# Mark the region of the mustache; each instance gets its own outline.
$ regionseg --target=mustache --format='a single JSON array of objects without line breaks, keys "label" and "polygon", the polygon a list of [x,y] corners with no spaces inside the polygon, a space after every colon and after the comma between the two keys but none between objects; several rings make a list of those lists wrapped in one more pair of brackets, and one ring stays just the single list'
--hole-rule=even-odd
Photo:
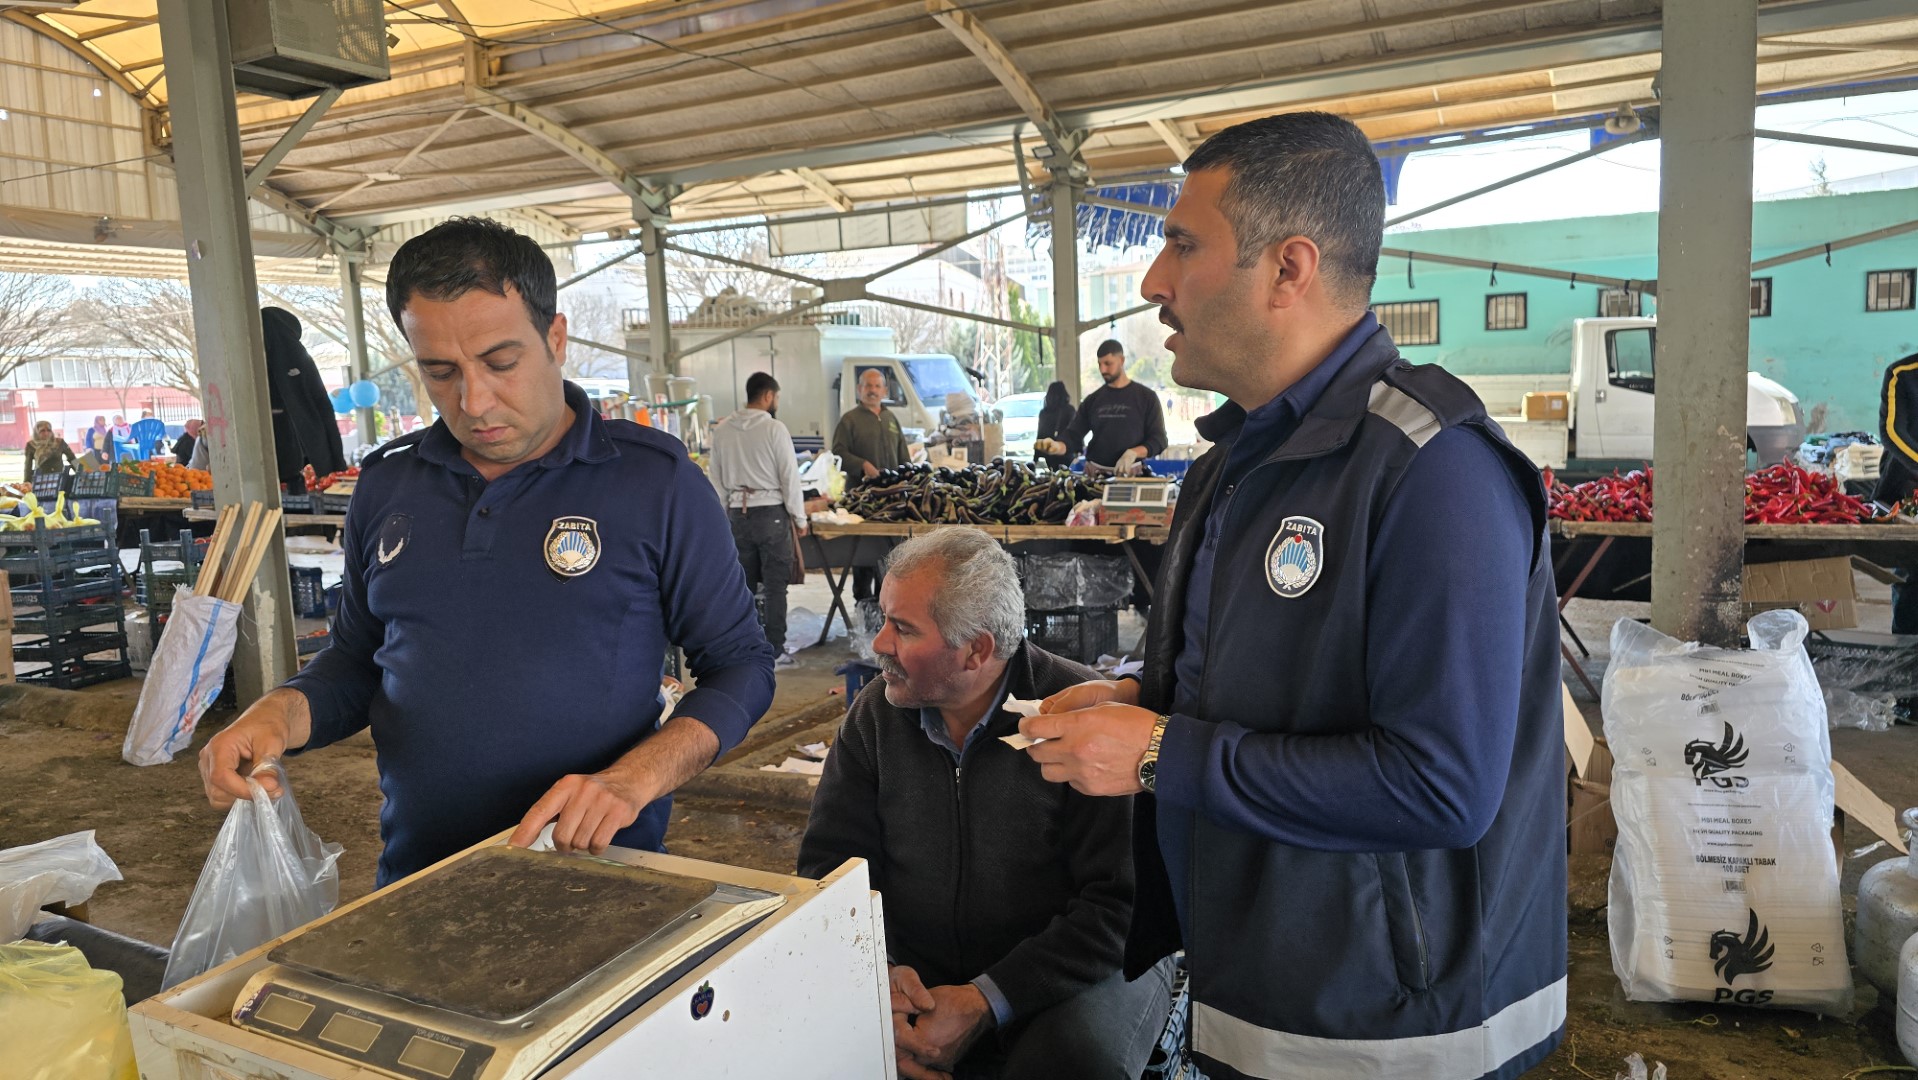
[{"label": "mustache", "polygon": [[1162,306],[1159,310],[1158,321],[1177,332],[1183,332],[1182,322],[1167,308]]},{"label": "mustache", "polygon": [[880,661],[880,668],[883,675],[901,678],[906,677],[906,671],[893,658],[881,656]]}]

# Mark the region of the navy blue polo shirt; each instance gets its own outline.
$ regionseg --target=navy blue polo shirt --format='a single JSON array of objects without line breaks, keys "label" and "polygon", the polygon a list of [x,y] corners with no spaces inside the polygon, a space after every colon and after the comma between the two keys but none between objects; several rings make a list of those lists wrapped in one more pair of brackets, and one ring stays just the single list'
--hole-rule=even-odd
[{"label": "navy blue polo shirt", "polygon": [[[390,443],[367,460],[350,507],[343,536],[347,575],[331,645],[287,683],[307,697],[313,718],[307,750],[327,745],[371,725],[384,795],[379,883],[386,884],[512,826],[561,776],[601,771],[657,729],[660,713],[659,680],[669,645],[684,647],[696,685],[675,711],[713,729],[723,752],[737,745],[771,703],[774,657],[757,621],[724,513],[708,481],[677,441],[651,428],[599,418],[582,390],[568,382],[564,395],[576,418],[556,449],[489,482],[478,475],[443,422]],[[661,851],[671,798],[661,798],[614,838],[617,845]]]},{"label": "navy blue polo shirt", "polygon": [[[1508,568],[1529,560],[1533,542],[1526,498],[1490,441],[1466,427],[1440,431],[1415,457],[1385,508],[1367,560],[1371,595],[1352,598],[1368,608],[1368,672],[1399,685],[1419,687],[1420,723],[1468,745],[1496,738],[1467,703],[1486,700],[1477,688],[1501,681],[1500,660],[1514,650],[1484,647],[1486,642],[1522,638],[1524,625],[1511,625],[1508,613],[1523,613],[1523,604],[1508,596],[1513,584]],[[1191,817],[1202,804],[1219,807],[1223,821],[1265,833],[1276,827],[1259,808],[1261,798],[1285,802],[1295,816],[1323,824],[1318,831],[1298,830],[1283,841],[1306,849],[1351,850],[1337,827],[1350,810],[1328,796],[1315,803],[1312,791],[1339,790],[1336,782],[1320,787],[1274,767],[1263,779],[1284,794],[1236,792],[1209,742],[1213,728],[1199,713],[1216,555],[1229,519],[1235,487],[1256,465],[1285,442],[1362,345],[1379,329],[1369,312],[1318,366],[1273,400],[1249,411],[1226,447],[1227,459],[1188,577],[1183,646],[1174,663],[1173,705],[1162,746],[1156,784],[1158,836],[1179,918],[1184,924]],[[1487,821],[1503,793],[1499,787],[1474,788],[1461,777],[1449,778],[1456,785],[1433,796]],[[1477,597],[1465,619],[1481,636],[1430,634],[1429,627],[1459,624],[1456,596]],[[1252,736],[1235,729],[1231,749],[1247,760],[1265,761],[1247,738],[1273,744],[1291,736]],[[1442,594],[1425,586],[1439,577],[1456,584]],[[1477,553],[1474,559],[1455,558],[1461,549]],[[1230,680],[1232,672],[1212,672],[1210,677]],[[1475,499],[1459,500],[1459,491],[1473,492]]]}]

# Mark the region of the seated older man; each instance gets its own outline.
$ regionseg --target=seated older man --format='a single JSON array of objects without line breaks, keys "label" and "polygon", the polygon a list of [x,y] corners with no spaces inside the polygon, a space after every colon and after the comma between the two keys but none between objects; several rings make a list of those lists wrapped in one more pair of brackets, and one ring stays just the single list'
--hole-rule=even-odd
[{"label": "seated older man", "polygon": [[910,540],[893,551],[879,597],[885,621],[874,643],[884,672],[855,701],[824,767],[797,863],[800,874],[819,877],[853,856],[866,859],[884,906],[899,1072],[902,1077],[1021,1078],[1138,1077],[1167,1015],[1169,967],[1163,966],[1128,984],[1120,971],[1132,896],[1129,800],[1093,798],[1045,781],[1027,753],[1000,740],[1017,732],[1018,717],[1004,708],[1007,698],[1040,699],[1097,675],[1024,641],[1024,601],[1011,557],[981,531],[950,527]]}]

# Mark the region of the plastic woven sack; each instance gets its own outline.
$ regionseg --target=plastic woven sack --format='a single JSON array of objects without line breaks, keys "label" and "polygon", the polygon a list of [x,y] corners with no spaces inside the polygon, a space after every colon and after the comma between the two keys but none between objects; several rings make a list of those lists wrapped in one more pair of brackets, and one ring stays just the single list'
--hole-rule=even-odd
[{"label": "plastic woven sack", "polygon": [[1748,624],[1752,650],[1717,649],[1677,641],[1628,619],[1615,624],[1602,696],[1605,735],[1616,756],[1610,795],[1619,830],[1609,887],[1609,925],[1613,966],[1629,998],[1793,1007],[1836,1016],[1849,1012],[1853,990],[1845,949],[1837,869],[1831,839],[1834,791],[1824,700],[1805,649],[1806,621],[1794,610],[1761,613]]},{"label": "plastic woven sack", "polygon": [[195,593],[184,585],[177,590],[167,628],[154,649],[145,681],[122,749],[123,759],[136,766],[164,764],[190,746],[197,722],[218,696],[236,643],[240,605]]},{"label": "plastic woven sack", "polygon": [[[174,941],[162,986],[167,989],[331,912],[337,904],[339,888],[337,862],[342,846],[322,842],[305,824],[282,770],[279,799],[271,798],[256,780],[249,779],[250,800],[235,801],[213,844]],[[261,768],[280,769],[276,763]]]},{"label": "plastic woven sack", "polygon": [[89,899],[100,883],[123,880],[115,864],[97,844],[93,830],[85,830],[33,844],[0,851],[0,943],[22,938],[39,916],[38,911],[48,903],[79,904]]},{"label": "plastic woven sack", "polygon": [[71,1078],[134,1080],[138,1077],[119,974],[92,969],[78,948],[67,945],[25,941],[0,946],[0,1047],[4,1047],[5,1075],[18,1080],[67,1080]]}]

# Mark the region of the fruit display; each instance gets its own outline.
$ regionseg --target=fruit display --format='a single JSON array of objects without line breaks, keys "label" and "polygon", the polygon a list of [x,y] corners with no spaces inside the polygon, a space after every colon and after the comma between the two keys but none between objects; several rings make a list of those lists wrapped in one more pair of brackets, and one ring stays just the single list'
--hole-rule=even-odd
[{"label": "fruit display", "polygon": [[303,475],[308,493],[324,493],[336,484],[343,481],[356,480],[360,471],[357,466],[319,476],[310,464],[303,468]]},{"label": "fruit display", "polygon": [[171,462],[146,461],[122,465],[123,470],[139,475],[151,476],[154,480],[154,496],[158,498],[189,498],[193,491],[203,490],[210,491],[213,487],[213,479],[209,471],[189,468]]}]

